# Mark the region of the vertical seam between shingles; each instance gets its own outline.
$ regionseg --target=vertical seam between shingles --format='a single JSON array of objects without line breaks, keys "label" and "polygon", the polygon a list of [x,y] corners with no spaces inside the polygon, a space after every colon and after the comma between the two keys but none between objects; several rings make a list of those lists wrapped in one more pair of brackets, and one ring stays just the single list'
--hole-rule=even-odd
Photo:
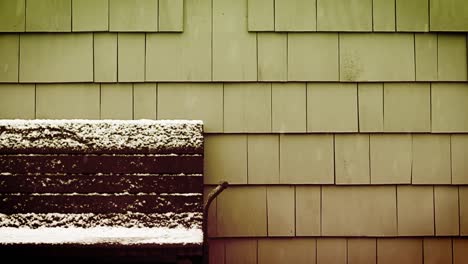
[{"label": "vertical seam between shingles", "polygon": [[147,56],[147,34],[145,31],[144,36],[144,66],[143,73],[144,79],[143,77],[143,82],[145,82],[147,78],[146,77],[146,76],[147,58],[146,60]]},{"label": "vertical seam between shingles", "polygon": [[452,138],[453,134],[449,134],[449,154],[450,164],[449,162],[450,166],[450,184],[453,184],[453,165],[452,148]]},{"label": "vertical seam between shingles", "polygon": [[246,134],[246,183],[249,184],[249,134]]},{"label": "vertical seam between shingles", "polygon": [[24,5],[25,5],[24,9],[25,9],[24,26],[24,32],[26,32],[27,27],[26,22],[27,24],[27,0],[24,0]]},{"label": "vertical seam between shingles", "polygon": [[323,214],[322,209],[323,205],[322,207],[323,201],[323,186],[319,186],[320,190],[320,219],[319,223],[320,221],[320,225],[319,232],[321,237],[323,234],[323,223],[322,225]]},{"label": "vertical seam between shingles", "polygon": [[429,103],[430,111],[429,110],[430,118],[430,132],[432,132],[432,122],[433,124],[432,119],[433,119],[432,106],[432,84],[433,83],[429,82],[429,87],[430,99]]},{"label": "vertical seam between shingles", "polygon": [[371,0],[371,19],[372,27],[371,25],[372,31],[373,33],[374,29],[374,0]]},{"label": "vertical seam between shingles", "polygon": [[424,238],[425,237],[421,238],[421,246],[420,244],[421,248],[422,264],[426,263],[425,262],[424,255]]},{"label": "vertical seam between shingles", "polygon": [[437,74],[436,79],[438,82],[439,78],[439,33],[436,33],[436,68]]},{"label": "vertical seam between shingles", "polygon": [[134,93],[135,83],[132,83],[132,91],[131,89],[132,95],[132,118],[134,121],[135,117],[135,97]]},{"label": "vertical seam between shingles", "polygon": [[433,186],[433,236],[437,236],[436,221],[436,205],[435,201],[436,197],[435,187],[433,184],[432,188]]},{"label": "vertical seam between shingles", "polygon": [[280,143],[281,145],[280,136],[281,135],[277,135],[278,149],[277,148],[278,152],[278,177],[277,182],[280,183],[281,181],[281,148]]},{"label": "vertical seam between shingles", "polygon": [[119,37],[120,33],[116,33],[116,40],[117,52],[116,56],[117,54],[116,67],[116,81],[118,84],[119,80]]},{"label": "vertical seam between shingles", "polygon": [[431,8],[430,5],[431,7],[430,2],[430,0],[427,0],[428,6],[428,32],[431,32],[431,17],[430,12]]},{"label": "vertical seam between shingles", "polygon": [[336,134],[332,134],[333,139],[332,137],[333,143],[332,141],[333,146],[332,144],[333,150],[332,148],[333,152],[333,172],[334,180],[333,184],[336,184],[337,180],[336,182],[336,141],[335,143],[336,139]]},{"label": "vertical seam between shingles", "polygon": [[356,107],[357,113],[356,111],[357,117],[357,132],[360,133],[360,123],[359,106],[359,85],[360,84],[356,83]]},{"label": "vertical seam between shingles", "polygon": [[394,0],[394,31],[397,32],[397,1],[399,0]]},{"label": "vertical seam between shingles", "polygon": [[398,187],[396,184],[395,188],[396,206],[396,226],[397,232],[396,236],[400,235],[399,234],[399,225],[398,208]]},{"label": "vertical seam between shingles", "polygon": [[99,86],[99,119],[102,119],[102,83],[100,83]]},{"label": "vertical seam between shingles", "polygon": [[273,31],[276,31],[276,0],[273,0]]},{"label": "vertical seam between shingles", "polygon": [[226,130],[225,125],[226,121],[225,123],[225,83],[221,83],[222,95],[222,131],[224,132]]},{"label": "vertical seam between shingles", "polygon": [[268,188],[267,186],[263,187],[265,188],[265,195],[266,211],[266,236],[269,237],[269,219],[268,215],[269,217],[268,202]]},{"label": "vertical seam between shingles", "polygon": [[286,77],[285,75],[286,83],[289,79],[289,33],[286,33]]},{"label": "vertical seam between shingles", "polygon": [[340,39],[341,33],[336,33],[337,35],[337,49],[338,57],[337,55],[338,59],[338,81],[342,80],[341,79],[341,75],[340,70],[341,67],[340,62],[341,51],[340,53]]},{"label": "vertical seam between shingles", "polygon": [[385,83],[382,83],[382,128],[384,132],[385,130]]},{"label": "vertical seam between shingles", "polygon": [[458,196],[458,213],[459,211],[458,216],[458,227],[459,233],[458,235],[462,234],[461,233],[461,213],[460,209],[461,211],[460,199],[461,195],[460,197],[460,186],[457,186]]},{"label": "vertical seam between shingles", "polygon": [[258,37],[258,32],[255,32],[256,40],[256,69],[257,67],[256,75],[256,79],[258,83],[259,80],[259,55],[257,54],[259,54],[258,50],[259,52]]},{"label": "vertical seam between shingles", "polygon": [[37,84],[34,84],[34,118],[37,119]]},{"label": "vertical seam between shingles", "polygon": [[292,186],[294,193],[294,235],[296,238],[297,234],[297,210],[296,206],[297,196],[296,186],[294,185]]},{"label": "vertical seam between shingles", "polygon": [[73,15],[73,0],[70,0],[70,32],[73,32],[73,17],[72,19]]},{"label": "vertical seam between shingles", "polygon": [[270,132],[273,132],[273,88],[272,90],[273,86],[273,83],[270,83]]},{"label": "vertical seam between shingles", "polygon": [[21,34],[16,35],[18,36],[18,59],[17,72],[18,70],[17,75],[17,81],[19,84],[20,80],[20,71],[21,55]]},{"label": "vertical seam between shingles", "polygon": [[416,73],[417,71],[416,54],[416,33],[413,33],[413,61],[414,67],[413,65],[414,69],[414,81],[417,81],[417,77]]},{"label": "vertical seam between shingles", "polygon": [[454,262],[454,256],[453,241],[453,237],[450,238],[451,246],[451,263],[453,264]]},{"label": "vertical seam between shingles", "polygon": [[160,30],[160,12],[161,14],[160,9],[160,2],[159,0],[155,0],[157,1],[157,7],[158,13],[157,11],[156,26],[156,31],[159,32]]},{"label": "vertical seam between shingles", "polygon": [[413,168],[414,150],[413,152],[414,146],[414,135],[412,134],[410,134],[411,142],[411,152],[410,169],[410,184],[413,184]]},{"label": "vertical seam between shingles", "polygon": [[107,20],[108,24],[107,27],[107,31],[110,32],[110,11],[111,7],[110,0],[108,0],[108,15]]},{"label": "vertical seam between shingles", "polygon": [[214,7],[213,0],[211,0],[211,81],[215,80],[214,79]]},{"label": "vertical seam between shingles", "polygon": [[368,165],[369,173],[369,183],[372,184],[372,175],[371,158],[371,134],[367,134],[368,136],[368,157],[369,161]]},{"label": "vertical seam between shingles", "polygon": [[157,121],[158,117],[158,95],[159,87],[159,83],[155,83],[155,90],[156,88],[155,93],[156,100],[155,103],[155,118]]},{"label": "vertical seam between shingles", "polygon": [[90,34],[92,34],[92,46],[93,62],[93,82],[97,81],[96,80],[95,75],[95,34],[94,32]]},{"label": "vertical seam between shingles", "polygon": [[309,132],[308,125],[308,84],[307,82],[303,83],[305,84],[305,133]]}]

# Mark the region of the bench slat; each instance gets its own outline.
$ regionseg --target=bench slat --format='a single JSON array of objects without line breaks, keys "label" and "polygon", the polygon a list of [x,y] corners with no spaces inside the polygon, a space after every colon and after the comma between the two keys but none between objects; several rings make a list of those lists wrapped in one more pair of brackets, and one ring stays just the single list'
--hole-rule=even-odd
[{"label": "bench slat", "polygon": [[19,213],[120,213],[131,212],[154,213],[162,213],[171,212],[175,213],[190,212],[202,212],[202,195],[190,195],[186,194],[178,195],[160,195],[156,194],[132,195],[100,195],[96,194],[90,195],[75,194],[69,195],[24,195],[20,194],[18,195],[0,195],[0,213],[8,214]]},{"label": "bench slat", "polygon": [[203,174],[203,156],[199,155],[191,156],[163,155],[143,155],[139,156],[131,155],[117,155],[113,156],[109,155],[0,155],[0,172],[7,173],[65,173],[78,174],[113,173],[117,174],[140,173],[177,174],[181,173],[190,174]]},{"label": "bench slat", "polygon": [[185,154],[194,153],[203,154],[203,124],[199,121],[140,120],[0,120],[0,154],[12,153],[19,154],[24,153],[47,154],[52,153],[73,154],[91,153],[98,154],[125,153],[144,154],[148,153],[161,154]]},{"label": "bench slat", "polygon": [[194,193],[203,191],[203,176],[182,176],[160,175],[143,176],[133,175],[116,175],[108,176],[86,175],[16,175],[14,176],[0,176],[0,193],[117,193],[121,192],[136,193],[149,193],[153,192],[158,193]]}]

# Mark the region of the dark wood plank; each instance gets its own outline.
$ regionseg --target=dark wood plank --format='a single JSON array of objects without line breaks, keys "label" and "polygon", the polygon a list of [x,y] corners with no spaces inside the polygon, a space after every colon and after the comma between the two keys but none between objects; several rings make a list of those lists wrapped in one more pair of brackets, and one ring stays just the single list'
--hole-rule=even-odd
[{"label": "dark wood plank", "polygon": [[49,195],[0,195],[0,213],[8,214],[19,213],[121,213],[130,212],[153,213],[161,213],[172,212],[176,213],[189,212],[202,212],[202,207],[203,199],[202,195],[194,195],[190,196],[184,195],[157,195],[155,194],[135,195],[57,195],[53,194]]},{"label": "dark wood plank", "polygon": [[145,154],[149,153],[158,154],[189,154],[194,153],[203,154],[203,123],[194,121],[140,120],[91,120],[1,120],[0,125],[0,153],[7,154],[47,154],[52,153],[73,154],[92,153],[96,154],[135,153]]},{"label": "dark wood plank", "polygon": [[203,156],[199,155],[191,156],[186,155],[182,156],[174,155],[80,155],[0,155],[0,172],[19,174],[30,173],[69,173],[73,174],[118,173],[126,174],[131,173],[180,174],[178,173],[193,174],[203,174]]},{"label": "dark wood plank", "polygon": [[4,176],[0,176],[0,193],[121,193],[125,192],[132,193],[149,193],[153,192],[158,193],[203,193],[203,176],[182,176],[160,175],[143,176],[133,175],[116,175],[108,176],[86,175],[26,175]]}]

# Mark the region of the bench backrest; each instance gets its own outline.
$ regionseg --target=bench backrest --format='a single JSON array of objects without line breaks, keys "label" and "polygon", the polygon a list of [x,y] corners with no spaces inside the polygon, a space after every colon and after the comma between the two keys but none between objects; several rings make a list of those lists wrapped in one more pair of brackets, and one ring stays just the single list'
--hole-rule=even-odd
[{"label": "bench backrest", "polygon": [[[71,225],[98,225],[121,213],[119,224],[125,226],[169,226],[201,227],[203,215],[203,124],[197,121],[96,121],[74,120],[1,120],[0,125],[0,213],[4,217],[0,221],[0,226],[16,227],[22,225],[51,226],[50,219],[42,219],[41,214],[57,213],[57,217],[66,218],[76,214],[81,214],[76,223],[72,221]],[[62,222],[70,224],[67,219],[60,219],[52,225]],[[103,215],[109,215],[109,219],[103,220]]]}]

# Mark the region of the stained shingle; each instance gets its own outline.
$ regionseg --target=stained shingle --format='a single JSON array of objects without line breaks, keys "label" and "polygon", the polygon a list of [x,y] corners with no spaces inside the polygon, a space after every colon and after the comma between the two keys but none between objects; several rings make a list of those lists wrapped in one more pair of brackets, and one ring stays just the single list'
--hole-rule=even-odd
[{"label": "stained shingle", "polygon": [[461,134],[459,135],[451,135],[451,157],[452,179],[452,184],[468,184],[468,135]]},{"label": "stained shingle", "polygon": [[117,43],[118,51],[118,69],[118,82],[143,82],[145,79],[145,34],[123,33],[118,33],[118,45]]},{"label": "stained shingle", "polygon": [[133,108],[134,114],[133,119],[156,119],[157,117],[156,109],[157,97],[157,88],[155,83],[142,83],[140,84],[134,84],[133,87],[134,91],[133,92]]},{"label": "stained shingle", "polygon": [[317,264],[347,264],[347,242],[345,238],[322,238],[317,240]]},{"label": "stained shingle", "polygon": [[435,81],[438,79],[437,50],[437,34],[415,34],[415,42],[416,76],[416,81]]},{"label": "stained shingle", "polygon": [[[257,264],[257,240],[253,239],[238,239],[234,240],[225,240],[225,264],[234,264],[238,263],[253,264]],[[219,262],[210,262],[213,263],[221,263]]]},{"label": "stained shingle", "polygon": [[282,239],[258,239],[258,264],[271,264],[294,263],[315,263],[316,257],[316,239],[310,238],[286,238]]},{"label": "stained shingle", "polygon": [[403,264],[423,264],[423,249],[422,240],[417,238],[407,238],[403,239],[399,238],[395,238],[393,239],[377,239],[377,259],[379,264],[392,264],[396,263]]},{"label": "stained shingle", "polygon": [[377,245],[375,238],[354,238],[347,240],[347,264],[376,264],[377,258],[376,254],[378,253],[376,249]]},{"label": "stained shingle", "polygon": [[450,263],[452,263],[452,242],[450,238],[425,238],[423,242],[424,246],[423,250],[424,256],[424,263],[427,264]]},{"label": "stained shingle", "polygon": [[459,202],[459,198],[458,187],[442,186],[435,186],[434,189],[435,230],[436,236],[459,236],[459,210],[458,206]]},{"label": "stained shingle", "polygon": [[317,236],[321,235],[321,186],[296,186],[295,197],[295,205],[296,211],[295,215],[296,223],[296,236]]},{"label": "stained shingle", "polygon": [[370,170],[369,147],[369,135],[364,134],[338,135],[335,135],[335,154],[336,184],[370,184]]}]

